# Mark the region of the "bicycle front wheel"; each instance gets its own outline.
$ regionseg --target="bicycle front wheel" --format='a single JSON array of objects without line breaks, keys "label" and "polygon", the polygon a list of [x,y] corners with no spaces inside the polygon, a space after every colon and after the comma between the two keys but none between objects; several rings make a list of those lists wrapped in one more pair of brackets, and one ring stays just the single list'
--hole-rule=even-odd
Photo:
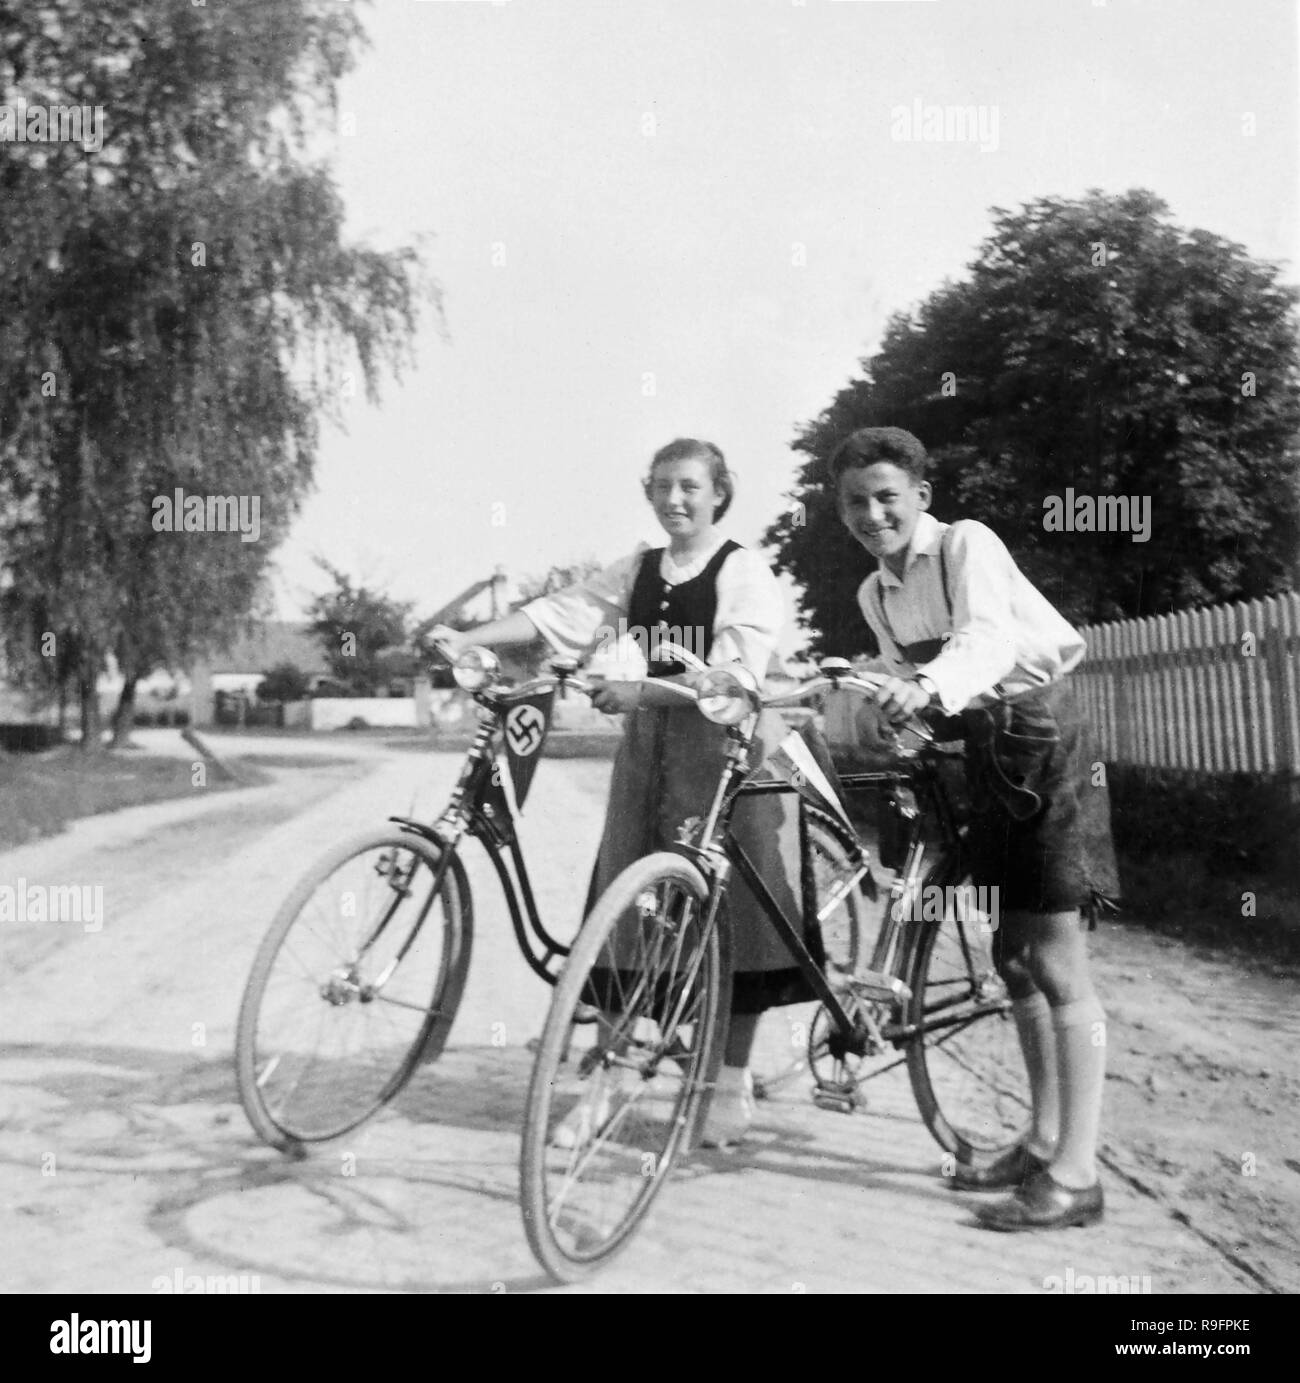
[{"label": "bicycle front wheel", "polygon": [[922,922],[914,950],[907,1021],[914,1032],[907,1046],[907,1064],[913,1092],[926,1127],[943,1148],[965,1164],[989,1161],[1020,1141],[1029,1126],[1031,1105],[1027,1076],[1006,987],[995,968],[992,950],[997,918],[975,885],[965,881],[944,891],[943,920]]},{"label": "bicycle front wheel", "polygon": [[463,990],[472,944],[472,910],[468,883],[458,855],[419,836],[392,829],[355,838],[331,851],[298,884],[278,912],[256,956],[241,1005],[236,1040],[236,1070],[242,1104],[257,1134],[282,1151],[336,1137],[360,1125],[401,1090],[420,1061],[437,1055],[445,1044]]},{"label": "bicycle front wheel", "polygon": [[[573,1281],[589,1274],[624,1247],[661,1188],[677,1157],[691,1144],[705,1091],[713,1083],[721,1056],[719,1018],[730,1009],[730,936],[725,918],[708,921],[709,888],[699,870],[683,856],[665,852],[646,857],[622,872],[602,895],[583,924],[554,992],[531,1079],[521,1147],[521,1199],[528,1241],[542,1266],[558,1281]],[[594,1006],[602,1015],[594,1022],[585,1021]]]}]

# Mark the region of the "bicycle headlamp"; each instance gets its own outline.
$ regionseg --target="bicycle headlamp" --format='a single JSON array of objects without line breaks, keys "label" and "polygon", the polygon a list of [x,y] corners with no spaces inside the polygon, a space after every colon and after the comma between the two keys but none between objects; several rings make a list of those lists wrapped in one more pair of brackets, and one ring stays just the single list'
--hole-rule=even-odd
[{"label": "bicycle headlamp", "polygon": [[500,663],[495,654],[485,647],[472,646],[465,649],[456,660],[452,670],[455,681],[463,689],[470,692],[477,692],[492,682],[500,672]]},{"label": "bicycle headlamp", "polygon": [[730,669],[714,669],[702,674],[696,683],[698,702],[702,714],[711,722],[724,725],[737,725],[755,709],[757,687],[749,673],[744,668]]}]

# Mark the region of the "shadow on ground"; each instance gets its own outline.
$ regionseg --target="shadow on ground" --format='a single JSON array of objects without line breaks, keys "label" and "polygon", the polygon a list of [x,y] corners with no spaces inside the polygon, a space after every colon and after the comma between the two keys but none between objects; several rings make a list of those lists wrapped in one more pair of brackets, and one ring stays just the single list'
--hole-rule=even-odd
[{"label": "shadow on ground", "polygon": [[[12,1246],[22,1258],[24,1220],[42,1233],[74,1237],[121,1236],[122,1264],[148,1262],[137,1289],[145,1291],[154,1271],[169,1276],[177,1264],[201,1273],[256,1275],[293,1289],[440,1292],[528,1291],[552,1284],[531,1264],[518,1207],[518,1142],[532,1058],[522,1049],[458,1048],[418,1072],[405,1092],[365,1127],[292,1159],[260,1143],[242,1113],[229,1052],[195,1057],[125,1046],[0,1046],[0,1082],[8,1112],[0,1126],[0,1161],[29,1177],[14,1176]],[[915,1168],[829,1151],[797,1127],[770,1126],[738,1152],[697,1154],[675,1174],[684,1181],[765,1172],[819,1182],[844,1181],[864,1188]],[[52,1149],[57,1159],[57,1187],[31,1174]],[[75,1254],[69,1255],[68,1290],[77,1290]],[[118,1246],[110,1237],[98,1248],[100,1261]],[[915,1189],[920,1196],[943,1195],[938,1184]],[[134,1290],[126,1265],[120,1290]]]}]

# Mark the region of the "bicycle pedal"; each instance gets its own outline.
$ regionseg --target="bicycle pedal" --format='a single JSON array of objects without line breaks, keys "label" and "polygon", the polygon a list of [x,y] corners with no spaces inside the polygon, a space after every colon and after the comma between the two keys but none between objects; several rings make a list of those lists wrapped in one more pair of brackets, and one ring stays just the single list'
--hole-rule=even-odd
[{"label": "bicycle pedal", "polygon": [[883,1002],[907,1002],[911,997],[911,991],[908,985],[898,977],[880,971],[864,970],[845,979],[845,984],[856,997]]},{"label": "bicycle pedal", "polygon": [[852,1114],[861,1102],[856,1085],[847,1083],[834,1085],[824,1084],[815,1087],[813,1093],[813,1102],[818,1108],[844,1114]]}]

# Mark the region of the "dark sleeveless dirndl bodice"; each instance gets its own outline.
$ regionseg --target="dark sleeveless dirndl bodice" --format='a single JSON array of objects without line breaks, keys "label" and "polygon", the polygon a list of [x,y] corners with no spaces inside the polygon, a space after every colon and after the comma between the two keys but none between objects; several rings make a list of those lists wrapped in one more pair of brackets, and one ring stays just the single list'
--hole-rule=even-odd
[{"label": "dark sleeveless dirndl bodice", "polygon": [[663,642],[676,642],[706,662],[712,649],[717,606],[717,578],[724,561],[741,546],[733,540],[726,540],[695,577],[675,585],[668,584],[660,574],[663,548],[648,551],[644,554],[630,594],[627,620],[630,633],[642,646],[652,677],[672,676],[685,671],[683,664],[656,657],[659,647]]}]

